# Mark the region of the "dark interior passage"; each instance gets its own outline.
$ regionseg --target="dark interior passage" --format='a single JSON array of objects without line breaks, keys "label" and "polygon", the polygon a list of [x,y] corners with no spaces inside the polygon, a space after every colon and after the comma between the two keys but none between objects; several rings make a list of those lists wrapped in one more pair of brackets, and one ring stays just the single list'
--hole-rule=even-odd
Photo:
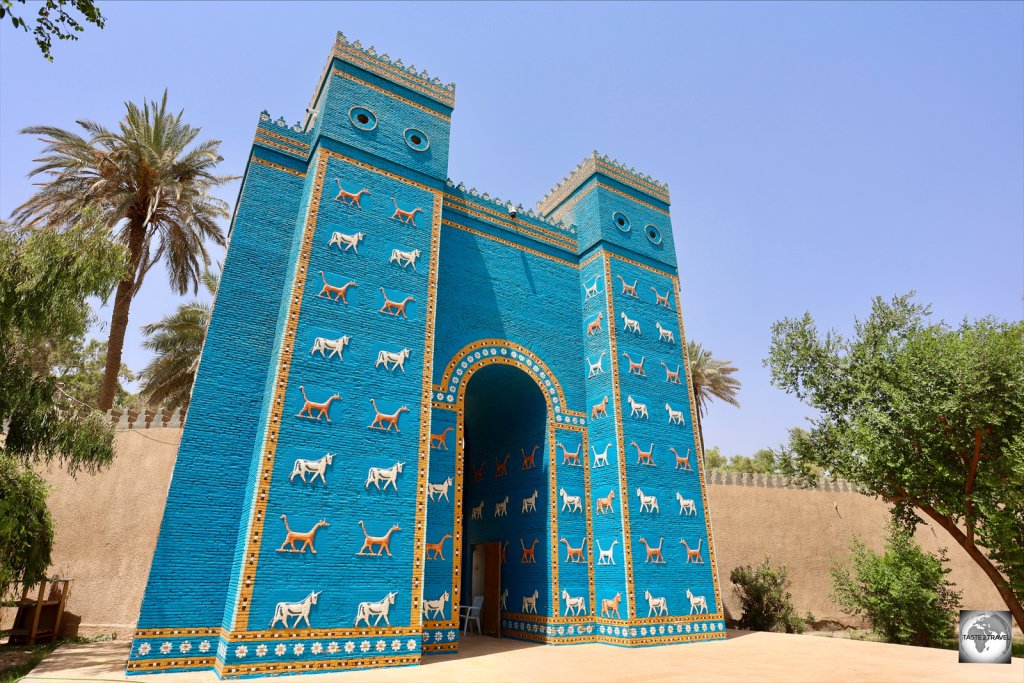
[{"label": "dark interior passage", "polygon": [[[546,437],[547,406],[540,389],[526,373],[509,365],[496,364],[481,369],[470,380],[465,401],[464,536],[462,604],[471,604],[474,595],[485,595],[484,622],[496,623],[495,610],[504,598],[502,613],[527,613],[542,616],[550,612],[551,559],[548,539],[550,534],[548,445]],[[496,543],[501,550],[500,570],[487,566],[483,544]]]}]

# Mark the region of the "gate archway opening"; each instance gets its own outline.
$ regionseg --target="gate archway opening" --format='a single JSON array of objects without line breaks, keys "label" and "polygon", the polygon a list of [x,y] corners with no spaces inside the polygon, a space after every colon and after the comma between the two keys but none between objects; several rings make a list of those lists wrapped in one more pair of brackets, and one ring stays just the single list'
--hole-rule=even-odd
[{"label": "gate archway opening", "polygon": [[548,593],[552,573],[550,501],[551,403],[530,374],[510,364],[496,363],[479,368],[468,380],[465,390],[462,432],[464,440],[462,452],[464,471],[462,535],[463,541],[462,604],[470,605],[476,595],[484,596],[482,620],[484,633],[500,636],[500,621],[510,615],[542,620],[551,614],[552,606]]}]

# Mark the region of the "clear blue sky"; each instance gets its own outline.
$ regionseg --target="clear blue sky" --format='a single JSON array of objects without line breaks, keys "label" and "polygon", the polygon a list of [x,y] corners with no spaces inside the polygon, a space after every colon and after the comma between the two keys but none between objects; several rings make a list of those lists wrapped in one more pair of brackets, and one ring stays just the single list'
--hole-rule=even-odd
[{"label": "clear blue sky", "polygon": [[[1020,320],[1024,290],[1024,3],[546,4],[113,3],[100,1],[108,28],[89,27],[78,42],[57,45],[54,64],[43,60],[30,37],[0,26],[0,214],[6,216],[32,191],[26,176],[40,145],[17,130],[37,123],[71,127],[81,117],[115,125],[126,101],[157,97],[168,87],[172,103],[208,136],[223,140],[224,172],[241,174],[261,109],[295,122],[302,116],[337,30],[458,85],[452,132],[450,177],[507,199],[531,205],[594,148],[670,183],[687,334],[740,367],[742,409],[714,404],[705,425],[707,442],[732,455],[778,444],[808,411],[771,386],[761,362],[767,352],[771,322],[810,310],[822,325],[848,330],[873,297],[914,290],[946,321],[987,315]],[[137,371],[146,364],[137,328],[173,310],[178,303],[154,271],[133,307],[124,360]],[[233,204],[237,184],[223,195]]]}]

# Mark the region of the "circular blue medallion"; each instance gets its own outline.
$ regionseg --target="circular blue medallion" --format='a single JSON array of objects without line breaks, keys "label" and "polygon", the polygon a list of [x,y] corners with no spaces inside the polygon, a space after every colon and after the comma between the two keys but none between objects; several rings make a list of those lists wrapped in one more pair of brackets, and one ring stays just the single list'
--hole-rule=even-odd
[{"label": "circular blue medallion", "polygon": [[645,228],[645,234],[650,242],[655,245],[660,245],[662,241],[662,236],[658,228],[653,225],[649,224]]},{"label": "circular blue medallion", "polygon": [[612,216],[612,221],[616,228],[625,233],[631,231],[631,225],[627,216],[623,212],[615,211]]},{"label": "circular blue medallion", "polygon": [[377,116],[372,112],[364,107],[356,106],[350,109],[349,113],[350,119],[354,126],[362,130],[369,131],[374,130],[377,125]]},{"label": "circular blue medallion", "polygon": [[420,130],[413,128],[405,129],[404,136],[406,142],[409,147],[416,151],[424,151],[428,149],[430,144],[426,134]]}]

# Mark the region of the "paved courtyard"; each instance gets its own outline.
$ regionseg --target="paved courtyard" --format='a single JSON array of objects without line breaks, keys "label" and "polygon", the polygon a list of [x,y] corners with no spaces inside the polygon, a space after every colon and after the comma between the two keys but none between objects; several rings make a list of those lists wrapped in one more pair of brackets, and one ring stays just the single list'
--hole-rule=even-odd
[{"label": "paved courtyard", "polygon": [[[249,680],[318,683],[455,681],[496,683],[530,681],[534,683],[550,682],[631,681],[775,681],[787,683],[806,682],[964,682],[992,683],[1024,681],[1024,661],[1016,657],[1010,665],[959,665],[956,651],[912,647],[851,640],[757,632],[729,631],[725,641],[636,649],[596,645],[557,647],[532,645],[515,641],[469,636],[458,655],[430,657],[424,666],[389,669],[254,679]],[[123,675],[129,644],[123,641],[64,646],[55,651],[24,679],[27,683],[47,681],[157,681],[169,683],[199,683],[218,680],[212,672],[131,676]]]}]

